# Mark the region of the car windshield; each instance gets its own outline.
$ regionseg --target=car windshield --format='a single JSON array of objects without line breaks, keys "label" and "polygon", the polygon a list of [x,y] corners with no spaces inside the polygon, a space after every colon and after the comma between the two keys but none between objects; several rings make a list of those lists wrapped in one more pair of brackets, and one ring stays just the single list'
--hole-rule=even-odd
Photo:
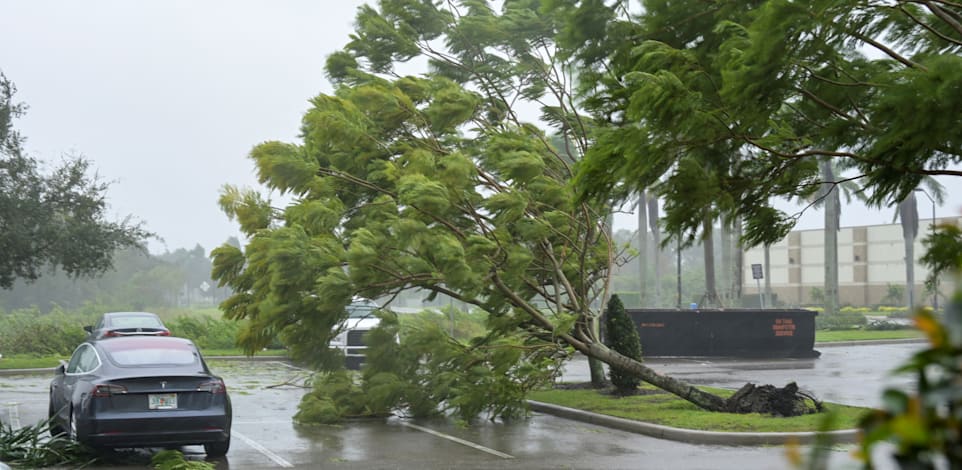
[{"label": "car windshield", "polygon": [[150,316],[118,316],[111,318],[110,327],[115,328],[163,328],[162,323],[157,318]]},{"label": "car windshield", "polygon": [[166,341],[162,342],[150,341],[122,341],[113,340],[108,343],[104,343],[102,347],[111,361],[119,366],[125,367],[138,366],[171,365],[188,365],[197,363],[199,359],[193,348],[187,342]]},{"label": "car windshield", "polygon": [[380,307],[374,301],[367,299],[360,300],[356,300],[347,306],[346,309],[349,318],[361,318],[370,316]]}]

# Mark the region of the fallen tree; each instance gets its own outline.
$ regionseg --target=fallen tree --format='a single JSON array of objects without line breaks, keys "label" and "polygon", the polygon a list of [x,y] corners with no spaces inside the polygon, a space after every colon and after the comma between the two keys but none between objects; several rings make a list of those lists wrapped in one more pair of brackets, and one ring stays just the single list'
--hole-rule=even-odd
[{"label": "fallen tree", "polygon": [[[388,352],[379,357],[387,365],[365,371],[371,394],[395,401],[421,393],[416,409],[455,405],[465,420],[482,412],[510,415],[517,407],[487,404],[522,402],[525,390],[542,382],[572,348],[711,411],[732,411],[724,399],[651,369],[604,346],[598,327],[612,266],[627,256],[608,236],[609,204],[577,201],[570,184],[575,163],[588,147],[596,122],[577,113],[570,64],[549,44],[558,19],[525,5],[509,2],[499,15],[479,1],[439,10],[432,2],[383,2],[379,11],[365,5],[359,10],[356,33],[345,49],[328,57],[327,73],[337,87],[334,95],[317,95],[303,119],[301,144],[265,142],[251,150],[261,183],[293,198],[285,208],[275,208],[257,193],[227,186],[219,202],[228,215],[237,220],[250,241],[243,249],[225,244],[214,251],[214,277],[236,293],[221,305],[228,318],[248,320],[239,341],[252,352],[280,336],[296,359],[318,368],[337,368],[339,359],[327,346],[345,318],[344,308],[355,295],[387,300],[403,291],[418,290],[431,299],[440,295],[487,314],[486,335],[461,342],[435,330],[398,345],[390,334],[379,342]],[[429,61],[431,72],[420,76],[399,76],[393,64],[417,57]],[[520,102],[540,104],[541,120],[555,131],[550,134],[522,117]]]}]

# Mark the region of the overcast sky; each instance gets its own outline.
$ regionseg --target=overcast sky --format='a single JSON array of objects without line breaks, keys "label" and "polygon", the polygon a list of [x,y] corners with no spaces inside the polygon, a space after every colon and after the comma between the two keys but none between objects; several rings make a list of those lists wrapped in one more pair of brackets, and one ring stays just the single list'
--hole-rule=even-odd
[{"label": "overcast sky", "polygon": [[[206,1],[94,1],[0,0],[0,68],[18,87],[17,99],[29,106],[28,114],[14,124],[27,139],[27,152],[43,161],[56,162],[65,154],[80,154],[92,161],[103,179],[113,182],[108,194],[114,218],[132,215],[165,240],[149,245],[153,253],[202,245],[208,252],[231,236],[240,236],[236,223],[230,222],[216,204],[222,185],[257,186],[253,166],[247,155],[252,146],[267,140],[295,141],[309,98],[333,90],[323,75],[324,58],[346,44],[360,0]],[[843,211],[843,226],[891,223],[893,210],[871,211],[857,205]],[[949,202],[937,212],[939,217],[961,214],[962,184],[951,184]],[[803,218],[800,228],[820,228],[822,216],[814,210]],[[930,218],[931,206],[924,196],[920,197],[920,217]],[[633,216],[618,217],[624,228],[633,228]]]}]

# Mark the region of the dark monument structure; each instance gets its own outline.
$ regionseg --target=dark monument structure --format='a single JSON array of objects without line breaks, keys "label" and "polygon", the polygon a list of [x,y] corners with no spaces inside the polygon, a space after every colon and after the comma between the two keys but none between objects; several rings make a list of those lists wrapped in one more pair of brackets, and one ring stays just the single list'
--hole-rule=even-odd
[{"label": "dark monument structure", "polygon": [[627,313],[638,329],[644,356],[717,356],[740,357],[817,357],[820,353],[814,349],[816,311],[801,309],[695,309],[687,310],[679,309],[627,309]]}]

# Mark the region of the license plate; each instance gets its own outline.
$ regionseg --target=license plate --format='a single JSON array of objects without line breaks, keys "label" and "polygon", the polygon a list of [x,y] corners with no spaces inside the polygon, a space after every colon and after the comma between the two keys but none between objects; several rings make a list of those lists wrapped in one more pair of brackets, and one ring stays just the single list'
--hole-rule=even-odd
[{"label": "license plate", "polygon": [[148,394],[149,404],[149,409],[154,410],[154,409],[161,410],[177,409],[177,393],[169,393],[167,394]]}]

